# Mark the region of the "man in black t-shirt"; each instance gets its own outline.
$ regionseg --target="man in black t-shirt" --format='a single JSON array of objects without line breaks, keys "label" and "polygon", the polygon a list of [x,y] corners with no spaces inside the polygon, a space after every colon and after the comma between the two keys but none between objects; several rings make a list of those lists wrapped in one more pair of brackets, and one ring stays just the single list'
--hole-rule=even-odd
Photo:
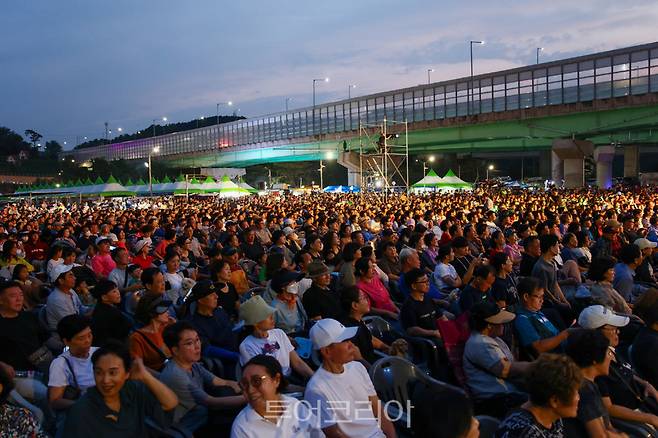
[{"label": "man in black t-shirt", "polygon": [[436,324],[437,318],[445,318],[442,314],[438,312],[433,300],[427,296],[429,289],[429,277],[420,269],[415,268],[405,274],[404,279],[410,291],[409,295],[403,304],[401,309],[400,316],[401,323],[407,334],[413,336],[432,337],[440,340],[441,336]]},{"label": "man in black t-shirt", "polygon": [[307,276],[312,279],[312,286],[303,294],[302,303],[310,320],[317,320],[325,318],[329,318],[341,320],[343,315],[340,305],[338,294],[332,291],[329,287],[331,280],[331,276],[327,266],[323,263],[319,261],[314,261],[307,266]]},{"label": "man in black t-shirt", "polygon": [[469,311],[475,305],[482,302],[488,302],[495,303],[493,296],[490,293],[490,289],[496,278],[492,267],[488,265],[482,265],[475,269],[471,283],[464,288],[460,295],[459,302],[460,309],[462,313]]}]

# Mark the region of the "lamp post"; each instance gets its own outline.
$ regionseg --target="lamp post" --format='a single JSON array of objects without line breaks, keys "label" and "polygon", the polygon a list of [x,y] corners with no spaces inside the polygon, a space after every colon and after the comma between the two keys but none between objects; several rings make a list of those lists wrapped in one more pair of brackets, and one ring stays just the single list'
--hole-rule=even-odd
[{"label": "lamp post", "polygon": [[[425,177],[427,172],[430,168],[431,167],[426,166],[426,164],[427,162],[434,163],[435,159],[435,157],[434,155],[430,155],[427,160],[420,160],[421,163],[422,163],[423,169],[423,177]],[[416,160],[417,163],[419,160]]]},{"label": "lamp post", "polygon": [[539,63],[540,52],[543,51],[543,47],[537,47],[536,50],[536,64],[540,64]]},{"label": "lamp post", "polygon": [[489,172],[494,170],[494,166],[495,165],[491,164],[487,166],[486,173],[486,179],[488,182],[489,178]]},{"label": "lamp post", "polygon": [[313,102],[312,100],[313,106],[313,116],[312,120],[313,134],[315,134],[315,116],[316,96],[316,82],[329,82],[329,77],[324,77],[326,78],[314,79],[313,80]]},{"label": "lamp post", "polygon": [[320,160],[319,172],[320,174],[320,191],[322,191],[324,186],[323,183],[323,170],[326,166],[323,164],[323,160]]},{"label": "lamp post", "polygon": [[349,84],[348,87],[348,99],[351,99],[351,89],[356,88],[356,85],[354,84]]},{"label": "lamp post", "polygon": [[164,122],[168,121],[167,120],[167,117],[163,117],[160,119],[152,119],[153,127],[153,137],[157,136],[156,135],[156,122],[160,120],[161,120]]},{"label": "lamp post", "polygon": [[216,104],[216,124],[219,125],[219,109],[220,105],[223,105],[232,106],[233,104],[232,100],[227,102],[221,102]]},{"label": "lamp post", "polygon": [[197,118],[196,123],[196,127],[198,130],[199,126],[199,122],[201,119],[201,121],[205,120],[205,117],[203,116],[199,116],[201,117]]},{"label": "lamp post", "polygon": [[288,112],[289,108],[289,102],[294,99],[290,98],[292,97],[286,97],[285,102],[285,111]]},{"label": "lamp post", "polygon": [[155,146],[151,151],[149,151],[148,157],[148,161],[147,168],[148,166],[149,187],[149,191],[151,197],[153,195],[152,186],[152,154],[157,154],[159,151],[159,147]]},{"label": "lamp post", "polygon": [[469,116],[471,112],[471,108],[473,81],[474,72],[473,63],[473,44],[485,45],[485,41],[481,41],[471,40],[470,43],[470,83],[468,97],[467,102],[468,100],[467,108]]},{"label": "lamp post", "polygon": [[434,72],[434,69],[432,68],[428,69],[427,70],[427,81],[428,85],[431,84],[431,73]]}]

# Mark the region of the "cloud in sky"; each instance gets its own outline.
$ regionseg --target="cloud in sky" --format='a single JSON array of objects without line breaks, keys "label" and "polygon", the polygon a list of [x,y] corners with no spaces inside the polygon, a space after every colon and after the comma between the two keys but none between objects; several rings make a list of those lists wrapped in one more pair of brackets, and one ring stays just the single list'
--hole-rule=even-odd
[{"label": "cloud in sky", "polygon": [[643,2],[633,5],[605,0],[493,1],[372,0],[317,2],[298,0],[225,2],[213,0],[182,2],[171,0],[115,0],[109,3],[91,0],[73,0],[66,2],[35,0],[5,5],[0,20],[0,85],[0,124],[20,132],[34,128],[50,138],[73,143],[76,136],[102,136],[104,122],[131,132],[149,124],[151,119],[166,115],[173,121],[214,114],[216,102],[233,100],[242,115],[253,116],[283,110],[286,97],[292,97],[291,107],[311,105],[312,78],[330,76],[331,82],[317,85],[318,102],[346,98],[348,84],[358,84],[352,95],[365,94],[425,83],[427,68],[434,68],[433,81],[466,76],[469,70],[468,40],[486,39],[486,46],[474,48],[476,74],[534,63],[535,47],[545,47],[541,59],[550,60],[657,40],[654,22],[658,21],[658,4]]}]

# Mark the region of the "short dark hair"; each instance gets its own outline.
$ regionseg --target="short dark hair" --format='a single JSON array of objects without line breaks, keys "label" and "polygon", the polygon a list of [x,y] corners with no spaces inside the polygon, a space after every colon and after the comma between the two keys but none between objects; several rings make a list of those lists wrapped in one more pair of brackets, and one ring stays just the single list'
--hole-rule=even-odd
[{"label": "short dark hair", "polygon": [[457,236],[452,240],[451,244],[453,248],[459,248],[468,247],[468,240],[463,236]]},{"label": "short dark hair", "polygon": [[530,401],[537,406],[547,406],[552,397],[556,397],[560,402],[565,404],[570,403],[574,395],[578,390],[582,381],[582,373],[576,364],[568,357],[564,355],[546,353],[542,353],[536,361],[532,363],[526,373],[525,378],[526,389],[529,395]]},{"label": "short dark hair", "polygon": [[545,235],[541,236],[540,241],[540,246],[542,254],[548,252],[548,250],[559,242],[559,240],[557,236],[552,234],[547,234],[549,235]]},{"label": "short dark hair", "polygon": [[597,257],[598,258],[593,259],[588,272],[588,276],[590,280],[595,281],[602,281],[604,278],[606,272],[610,269],[614,268],[615,264],[615,260],[611,257],[607,256]]},{"label": "short dark hair", "polygon": [[[438,389],[429,385],[424,385],[417,387],[412,398],[415,413],[411,416],[411,425],[415,436],[422,437],[448,438],[465,436],[471,426],[473,414],[472,404],[464,392],[456,388],[447,387]],[[441,409],[435,408],[441,405]]]},{"label": "short dark hair", "polygon": [[197,332],[196,328],[188,321],[178,321],[173,324],[166,327],[163,332],[163,338],[164,342],[170,350],[174,347],[177,347],[182,332],[189,330]]},{"label": "short dark hair", "polygon": [[610,344],[609,340],[601,331],[593,329],[579,329],[572,332],[568,337],[565,352],[580,368],[585,368],[603,362],[608,352],[608,348]]},{"label": "short dark hair", "polygon": [[70,340],[85,329],[90,326],[91,321],[88,317],[81,315],[76,314],[72,314],[64,317],[58,322],[57,327],[57,332],[62,340]]},{"label": "short dark hair", "polygon": [[449,256],[453,249],[452,250],[452,245],[448,244],[449,245],[444,245],[439,247],[436,259],[437,262],[442,262],[445,258]]},{"label": "short dark hair", "polygon": [[633,263],[638,257],[641,257],[641,252],[640,247],[632,243],[622,246],[619,253],[619,258],[622,263],[627,264]]},{"label": "short dark hair", "polygon": [[490,264],[496,271],[500,271],[503,265],[505,265],[507,261],[509,258],[508,254],[507,254],[503,252],[496,252],[491,256],[489,260]]},{"label": "short dark hair", "polygon": [[367,258],[360,258],[355,264],[355,275],[360,277],[367,273],[368,269],[369,269],[371,260]]},{"label": "short dark hair", "polygon": [[520,277],[520,278],[517,284],[517,290],[519,297],[523,297],[523,295],[530,295],[541,286],[537,278],[531,277]]},{"label": "short dark hair", "polygon": [[491,274],[495,275],[495,273],[493,269],[490,265],[481,265],[476,268],[473,273],[473,278],[477,278],[476,277],[480,278],[485,279]]},{"label": "short dark hair", "polygon": [[539,241],[539,239],[537,236],[533,235],[526,237],[523,244],[524,248],[527,248],[529,244],[530,244],[535,241]]},{"label": "short dark hair", "polygon": [[[21,288],[21,284],[16,281],[0,281],[0,295],[5,293],[8,289],[16,287]],[[18,264],[20,265],[15,265],[17,266],[22,265],[20,266],[24,266],[26,265]]]},{"label": "short dark hair", "polygon": [[405,283],[409,288],[420,278],[426,275],[426,274],[422,269],[414,268],[404,274],[404,279]]},{"label": "short dark hair", "polygon": [[251,358],[242,368],[243,372],[249,365],[255,365],[264,367],[267,374],[273,379],[278,373],[280,377],[280,382],[276,390],[277,394],[287,387],[288,382],[283,373],[281,365],[275,357],[263,354],[259,354]]},{"label": "short dark hair", "polygon": [[110,340],[92,354],[91,359],[92,364],[94,367],[99,359],[107,355],[115,355],[123,362],[124,368],[128,373],[131,369],[132,361],[129,350],[126,345],[116,340]]},{"label": "short dark hair", "polygon": [[152,285],[154,281],[154,277],[158,274],[161,274],[161,272],[158,268],[152,267],[150,267],[143,270],[141,275],[140,278],[141,282],[144,286],[148,284]]},{"label": "short dark hair", "polygon": [[343,249],[343,260],[346,262],[350,262],[354,261],[356,252],[362,247],[357,243],[355,242],[348,242]]},{"label": "short dark hair", "polygon": [[102,296],[118,287],[115,282],[110,280],[105,279],[101,279],[95,286],[93,290],[93,296],[98,300],[100,300]]},{"label": "short dark hair", "polygon": [[347,315],[351,310],[353,303],[359,301],[360,292],[357,286],[348,286],[341,290],[340,299],[341,307]]}]

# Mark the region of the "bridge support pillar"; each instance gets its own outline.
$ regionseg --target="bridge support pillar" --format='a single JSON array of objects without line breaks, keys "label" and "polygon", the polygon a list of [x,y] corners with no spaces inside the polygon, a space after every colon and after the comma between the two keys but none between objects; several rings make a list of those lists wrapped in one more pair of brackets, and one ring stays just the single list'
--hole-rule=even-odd
[{"label": "bridge support pillar", "polygon": [[624,145],[624,178],[637,178],[639,175],[639,145]]},{"label": "bridge support pillar", "polygon": [[347,168],[347,180],[348,185],[361,186],[361,179],[360,154],[356,152],[339,152],[337,162],[344,167]]},{"label": "bridge support pillar", "polygon": [[[584,157],[592,154],[594,148],[592,142],[579,140],[565,139],[558,139],[553,141],[552,147],[552,151],[557,157],[563,161],[564,187],[569,188],[575,188],[584,186]],[[555,181],[557,185],[560,182]]]},{"label": "bridge support pillar", "polygon": [[550,156],[548,161],[550,164],[550,179],[554,181],[555,184],[559,185],[564,178],[564,160],[561,159],[555,151],[550,151]]},{"label": "bridge support pillar", "polygon": [[594,151],[594,158],[596,163],[597,183],[598,188],[609,189],[612,185],[612,163],[614,158],[615,150],[615,146],[599,146]]}]

